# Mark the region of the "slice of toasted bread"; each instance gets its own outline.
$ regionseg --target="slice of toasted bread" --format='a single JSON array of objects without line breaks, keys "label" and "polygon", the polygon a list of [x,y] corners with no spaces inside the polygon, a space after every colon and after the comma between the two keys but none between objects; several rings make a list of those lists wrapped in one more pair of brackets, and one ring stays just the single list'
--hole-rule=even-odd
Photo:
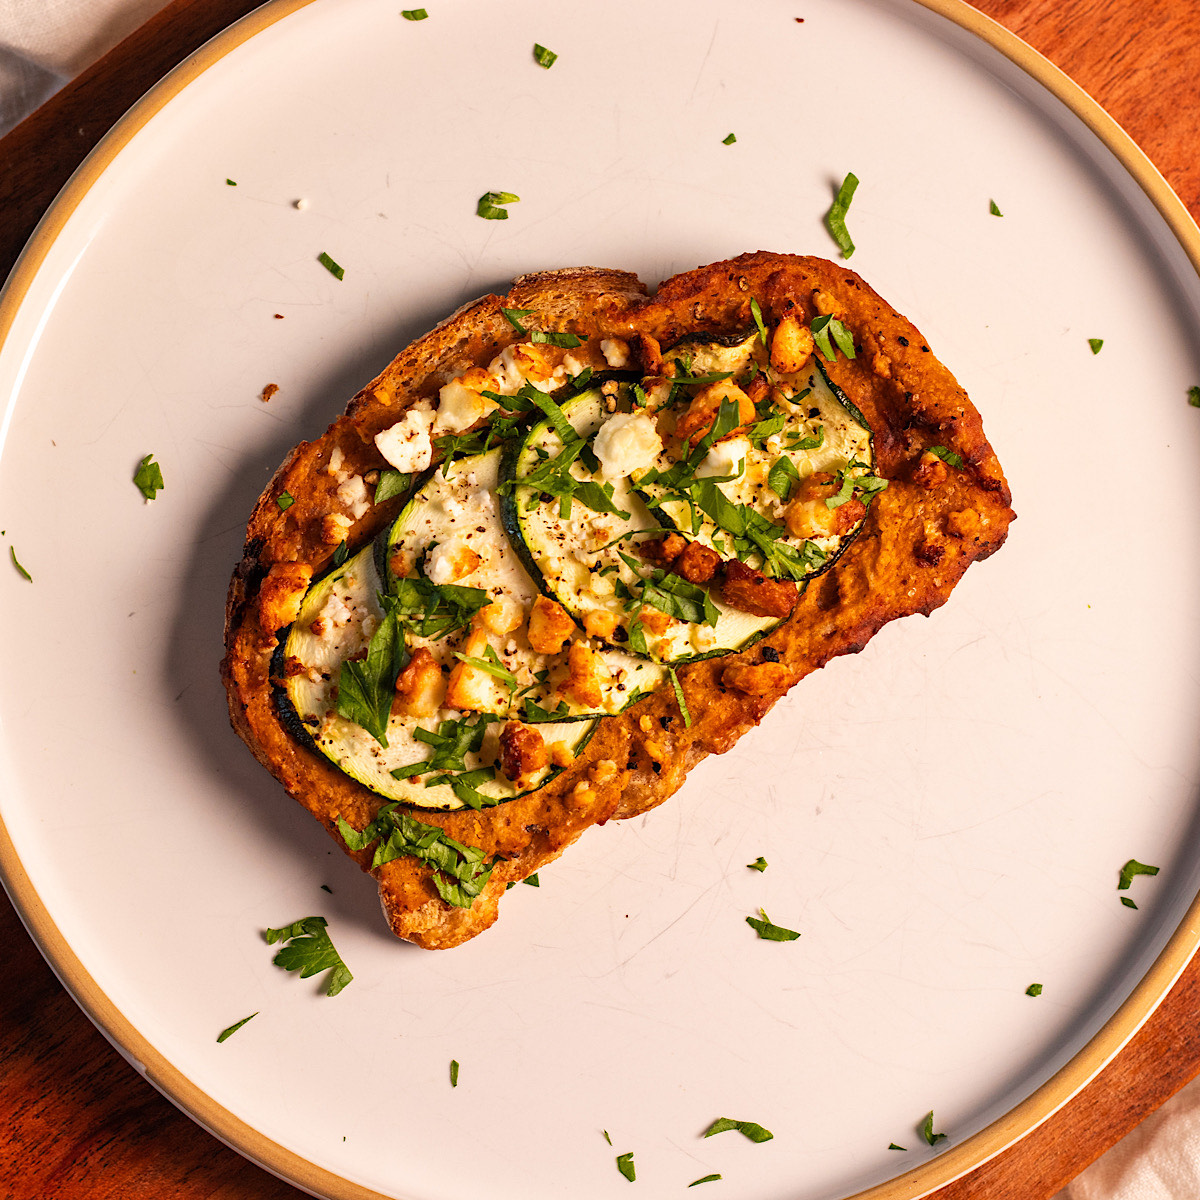
[{"label": "slice of toasted bread", "polygon": [[[277,630],[292,618],[307,581],[324,572],[343,537],[353,549],[374,537],[397,514],[398,499],[371,507],[355,522],[346,516],[330,461],[359,474],[384,467],[373,436],[394,424],[406,408],[472,367],[485,364],[520,336],[501,308],[530,310],[533,328],[571,332],[584,339],[649,337],[664,348],[690,332],[726,334],[755,328],[752,297],[769,327],[793,315],[806,327],[819,315],[836,317],[851,333],[859,350],[853,361],[840,356],[827,370],[874,431],[875,471],[890,483],[871,503],[863,531],[834,565],[807,588],[789,619],[762,641],[737,654],[690,663],[677,671],[693,721],[685,725],[671,684],[619,715],[601,718],[596,733],[573,765],[539,790],[483,811],[423,812],[420,817],[460,843],[480,848],[496,863],[486,887],[470,907],[455,907],[440,899],[430,867],[415,857],[399,857],[374,869],[386,918],[396,935],[428,948],[454,947],[493,924],[504,888],[556,857],[589,826],[645,812],[675,792],[698,760],[729,749],[794,683],[840,654],[859,651],[885,622],[942,605],[969,564],[999,549],[1013,516],[1006,482],[971,401],[917,330],[851,271],[824,260],[759,252],[676,276],[662,284],[652,299],[634,275],[588,267],[521,276],[504,297],[488,296],[466,306],[399,354],[317,441],[299,444],[276,474],[250,517],[245,550],[229,590],[223,672],[234,727],[260,760],[344,847],[336,818],[360,830],[375,817],[383,801],[293,737],[274,706],[271,677]],[[372,855],[365,849],[355,856],[369,870]],[[294,501],[282,510],[277,499],[286,492]]]}]

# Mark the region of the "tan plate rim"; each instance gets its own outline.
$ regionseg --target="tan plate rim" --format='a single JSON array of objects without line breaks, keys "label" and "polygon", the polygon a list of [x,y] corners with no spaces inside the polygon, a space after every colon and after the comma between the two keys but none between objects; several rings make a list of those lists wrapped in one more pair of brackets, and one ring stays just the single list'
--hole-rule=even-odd
[{"label": "tan plate rim", "polygon": [[[268,1138],[218,1104],[175,1067],[137,1031],[90,976],[49,915],[26,874],[0,816],[0,878],[33,939],[70,994],[101,1031],[150,1082],[193,1119],[243,1155],[296,1186],[332,1200],[388,1200],[384,1195],[319,1167]],[[1061,1109],[1109,1064],[1143,1025],[1185,969],[1200,943],[1200,894],[1152,966],[1117,1011],[1070,1062],[1003,1117],[919,1167],[855,1195],[847,1200],[915,1200],[966,1175],[1002,1152]],[[270,0],[198,49],[139,100],[87,156],[45,214],[0,292],[0,349],[5,342],[20,307],[50,249],[83,198],[136,133],[172,99],[218,61],[251,38],[314,0]],[[954,23],[1000,52],[1061,102],[1099,138],[1149,198],[1200,275],[1200,229],[1160,173],[1124,130],[1090,96],[1032,47],[963,0],[911,0]]]}]

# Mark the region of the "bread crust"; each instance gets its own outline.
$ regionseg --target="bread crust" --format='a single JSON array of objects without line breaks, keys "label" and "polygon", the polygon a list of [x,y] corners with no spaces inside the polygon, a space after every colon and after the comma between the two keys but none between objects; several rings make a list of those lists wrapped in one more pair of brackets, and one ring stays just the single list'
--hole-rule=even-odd
[{"label": "bread crust", "polygon": [[[541,328],[589,337],[652,338],[665,347],[691,332],[728,333],[753,329],[752,296],[769,327],[794,314],[805,327],[819,314],[834,315],[850,329],[860,350],[854,361],[839,357],[828,373],[865,416],[874,433],[875,471],[890,483],[871,503],[863,529],[830,570],[811,582],[788,620],[747,651],[681,666],[678,672],[693,722],[686,728],[670,685],[617,716],[606,717],[574,764],[539,790],[486,810],[418,813],[459,842],[481,848],[497,862],[487,886],[469,909],[450,906],[439,898],[427,865],[402,857],[373,870],[387,922],[397,935],[429,949],[456,946],[494,923],[505,887],[551,861],[592,825],[645,812],[673,794],[700,759],[729,749],[791,686],[838,655],[858,652],[887,621],[940,607],[969,564],[998,550],[1013,518],[1009,490],[976,408],[918,331],[853,272],[826,260],[759,251],[672,277],[651,298],[635,275],[587,267],[523,275],[504,297],[486,296],[461,309],[405,350],[357,396],[320,439],[297,446],[268,485],[250,518],[243,557],[232,578],[226,613],[226,654],[222,667],[233,726],[257,757],[344,847],[335,818],[362,829],[384,802],[290,735],[275,708],[270,673],[276,637],[260,620],[265,582],[285,564],[302,564],[318,576],[329,566],[334,548],[322,523],[335,504],[336,481],[326,469],[336,448],[354,473],[385,467],[373,436],[397,422],[406,408],[472,366],[484,364],[519,337],[500,307],[535,310]],[[371,507],[346,535],[351,548],[365,544],[395,517],[400,500]],[[962,469],[942,469],[927,451],[942,446],[962,457]],[[372,857],[366,849],[353,855],[367,871]],[[286,490],[295,502],[283,511],[276,500]]]}]

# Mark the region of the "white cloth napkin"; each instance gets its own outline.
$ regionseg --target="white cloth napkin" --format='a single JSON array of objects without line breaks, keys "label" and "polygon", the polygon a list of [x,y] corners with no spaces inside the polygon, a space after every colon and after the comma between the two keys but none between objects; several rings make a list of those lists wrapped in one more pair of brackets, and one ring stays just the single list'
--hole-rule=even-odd
[{"label": "white cloth napkin", "polygon": [[[83,70],[165,5],[168,0],[0,0],[0,137],[78,72]],[[1200,1200],[1200,1082],[1196,1080],[1065,1188],[1054,1200]]]},{"label": "white cloth napkin", "polygon": [[80,72],[164,6],[168,0],[0,0],[0,137],[75,75]]}]

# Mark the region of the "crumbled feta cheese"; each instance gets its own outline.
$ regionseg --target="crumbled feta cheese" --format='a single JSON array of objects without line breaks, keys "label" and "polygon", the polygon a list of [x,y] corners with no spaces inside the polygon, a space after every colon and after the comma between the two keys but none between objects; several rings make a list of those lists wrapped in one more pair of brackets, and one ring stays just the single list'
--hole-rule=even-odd
[{"label": "crumbled feta cheese", "polygon": [[354,609],[346,604],[344,599],[335,588],[328,595],[318,614],[318,618],[322,623],[322,627],[327,631],[348,625],[354,618]]},{"label": "crumbled feta cheese", "polygon": [[375,443],[381,454],[396,470],[409,473],[425,470],[432,461],[432,446],[430,432],[433,415],[429,407],[417,406],[409,409],[400,421],[375,435]]},{"label": "crumbled feta cheese", "polygon": [[581,374],[585,368],[585,364],[569,352],[563,357],[562,366],[567,373],[573,376]]},{"label": "crumbled feta cheese", "polygon": [[609,367],[615,370],[624,368],[629,362],[629,348],[627,343],[619,339],[602,339],[600,343],[600,349]]},{"label": "crumbled feta cheese", "polygon": [[611,580],[606,576],[594,573],[590,577],[588,585],[588,589],[594,596],[603,597],[611,595],[614,590],[614,586]]},{"label": "crumbled feta cheese", "polygon": [[433,428],[434,433],[445,432],[458,433],[475,424],[488,410],[488,403],[481,393],[468,387],[456,378],[440,388],[438,406]]},{"label": "crumbled feta cheese", "polygon": [[329,463],[324,469],[325,473],[332,476],[336,476],[341,469],[344,459],[344,454],[340,446],[335,445],[331,450]]},{"label": "crumbled feta cheese", "polygon": [[425,561],[425,573],[432,582],[439,586],[455,582],[467,576],[479,566],[480,558],[458,538],[454,537],[438,544],[428,551]]},{"label": "crumbled feta cheese", "polygon": [[694,649],[698,652],[706,652],[715,646],[717,639],[716,631],[711,627],[701,624],[693,624],[690,635]]},{"label": "crumbled feta cheese", "polygon": [[739,465],[746,461],[751,451],[751,444],[747,438],[739,436],[720,442],[713,446],[695,473],[697,478],[715,476],[729,476],[739,472]]},{"label": "crumbled feta cheese", "polygon": [[356,520],[361,519],[371,506],[368,489],[362,476],[357,474],[351,476],[339,485],[336,493],[338,501],[349,510],[351,516]]},{"label": "crumbled feta cheese", "polygon": [[607,419],[596,434],[593,445],[594,452],[599,460],[603,475],[610,479],[621,478],[650,467],[664,448],[653,418],[643,413],[615,413]]}]

